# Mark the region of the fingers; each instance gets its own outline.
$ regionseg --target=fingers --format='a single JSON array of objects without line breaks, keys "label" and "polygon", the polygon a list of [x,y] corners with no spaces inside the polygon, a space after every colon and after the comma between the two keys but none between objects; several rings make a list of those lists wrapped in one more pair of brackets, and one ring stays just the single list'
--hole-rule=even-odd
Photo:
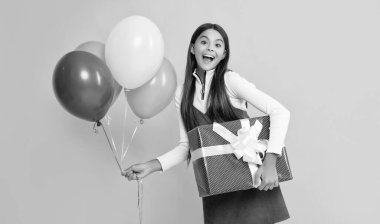
[{"label": "fingers", "polygon": [[129,179],[127,180],[139,180],[143,178],[143,177],[142,173],[136,172],[130,172],[132,173],[128,173],[126,177]]},{"label": "fingers", "polygon": [[133,167],[135,166],[131,166],[121,172],[121,175],[125,176],[129,173],[133,172]]},{"label": "fingers", "polygon": [[121,175],[122,173],[122,177],[123,176],[127,177],[127,175],[132,173],[133,171],[133,167],[135,166],[130,166],[130,167],[122,171]]},{"label": "fingers", "polygon": [[267,191],[273,184],[268,184],[268,183],[264,181],[263,180],[261,184],[258,188],[260,191],[263,190]]},{"label": "fingers", "polygon": [[279,186],[278,181],[270,182],[266,181],[262,181],[262,182],[258,188],[257,189],[266,191],[268,190],[272,190],[274,188]]},{"label": "fingers", "polygon": [[274,184],[267,184],[263,189],[265,191],[274,189],[273,188]]},{"label": "fingers", "polygon": [[133,177],[135,172],[134,169],[135,171],[135,165],[131,166],[128,168],[122,171],[121,175],[129,179],[130,181]]},{"label": "fingers", "polygon": [[130,172],[126,174],[125,177],[129,180],[136,180],[140,179],[140,177],[138,173],[132,172]]},{"label": "fingers", "polygon": [[280,181],[276,180],[274,186],[274,187],[278,187],[279,186],[279,182]]},{"label": "fingers", "polygon": [[254,187],[259,187],[261,184],[261,178],[262,170],[259,168],[255,174],[254,177]]},{"label": "fingers", "polygon": [[[272,168],[274,167],[268,166],[260,166],[257,172],[257,175],[260,175],[261,179],[260,187],[259,185],[256,189],[268,191],[266,190],[271,190],[275,187],[278,187],[278,176],[276,170]],[[255,182],[256,185],[257,182]],[[255,180],[256,181],[256,177]]]},{"label": "fingers", "polygon": [[257,189],[261,190],[260,191],[264,189],[265,188],[267,184],[263,181],[262,181],[260,185]]},{"label": "fingers", "polygon": [[268,179],[268,177],[262,176],[262,180],[260,186],[259,185],[257,189],[267,191],[267,190],[271,190],[275,187],[278,187],[278,179],[276,180],[277,179],[272,180],[274,179]]},{"label": "fingers", "polygon": [[122,172],[122,175],[126,177],[129,180],[139,180],[144,178],[148,173],[148,167],[144,164],[136,164],[131,166]]},{"label": "fingers", "polygon": [[138,173],[134,173],[128,176],[128,180],[140,180],[141,178],[139,174]]}]

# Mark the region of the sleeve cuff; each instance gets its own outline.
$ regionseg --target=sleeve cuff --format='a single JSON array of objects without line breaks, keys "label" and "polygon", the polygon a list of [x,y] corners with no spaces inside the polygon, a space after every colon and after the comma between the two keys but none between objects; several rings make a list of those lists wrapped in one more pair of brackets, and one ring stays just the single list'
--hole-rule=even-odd
[{"label": "sleeve cuff", "polygon": [[162,156],[156,158],[159,162],[161,164],[161,168],[162,170],[158,172],[160,173],[162,173],[167,170],[165,169],[163,164],[164,164],[161,157]]},{"label": "sleeve cuff", "polygon": [[272,153],[278,155],[280,158],[282,155],[282,149],[284,146],[282,147],[274,147],[276,148],[271,147],[267,149],[266,153]]}]

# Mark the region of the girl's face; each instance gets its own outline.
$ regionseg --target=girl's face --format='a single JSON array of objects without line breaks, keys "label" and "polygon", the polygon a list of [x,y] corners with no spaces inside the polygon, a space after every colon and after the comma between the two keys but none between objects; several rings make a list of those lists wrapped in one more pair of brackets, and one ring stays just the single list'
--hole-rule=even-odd
[{"label": "girl's face", "polygon": [[191,53],[194,55],[197,62],[197,67],[206,71],[208,71],[216,68],[220,61],[223,60],[226,55],[225,43],[221,35],[218,31],[212,29],[208,29],[201,33],[194,43],[191,48]]}]

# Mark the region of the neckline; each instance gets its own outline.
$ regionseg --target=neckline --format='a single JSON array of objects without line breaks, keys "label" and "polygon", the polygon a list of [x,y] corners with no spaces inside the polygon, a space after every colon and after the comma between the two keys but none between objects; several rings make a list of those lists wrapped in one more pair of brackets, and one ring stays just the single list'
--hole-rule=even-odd
[{"label": "neckline", "polygon": [[208,84],[211,78],[212,80],[213,75],[215,74],[215,69],[213,69],[208,71],[207,70],[204,78],[204,82],[202,82],[199,76],[196,72],[196,69],[195,69],[192,74],[196,79],[199,83],[203,84],[207,82]]}]

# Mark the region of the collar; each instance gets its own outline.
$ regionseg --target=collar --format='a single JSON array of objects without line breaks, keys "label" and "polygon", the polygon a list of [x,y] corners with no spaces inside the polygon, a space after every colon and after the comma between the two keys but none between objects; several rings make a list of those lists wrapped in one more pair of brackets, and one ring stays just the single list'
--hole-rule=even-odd
[{"label": "collar", "polygon": [[[206,83],[210,83],[209,82],[213,76],[215,72],[215,69],[211,69],[213,70],[206,71],[205,80]],[[197,82],[201,83],[202,85],[202,83],[199,77],[196,72],[196,71],[195,69],[193,73],[192,73],[195,78],[196,78]]]}]

